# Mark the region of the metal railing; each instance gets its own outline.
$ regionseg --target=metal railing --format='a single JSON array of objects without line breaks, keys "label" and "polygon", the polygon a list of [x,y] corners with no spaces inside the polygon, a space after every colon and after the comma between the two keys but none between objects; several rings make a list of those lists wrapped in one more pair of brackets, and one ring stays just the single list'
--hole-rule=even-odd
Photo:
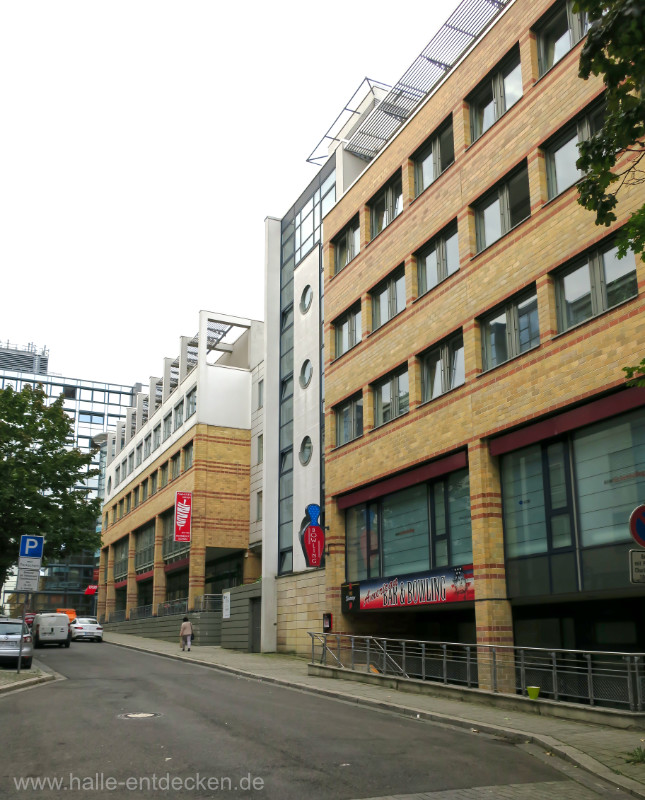
[{"label": "metal railing", "polygon": [[177,615],[178,614],[187,613],[188,609],[188,598],[184,598],[171,601],[167,601],[158,604],[157,611],[157,616]]},{"label": "metal railing", "polygon": [[194,611],[221,611],[222,607],[222,594],[205,594],[195,598]]},{"label": "metal railing", "polygon": [[135,607],[130,609],[129,618],[131,620],[147,618],[152,617],[153,611],[153,605],[145,605],[143,606]]},{"label": "metal railing", "polygon": [[560,702],[568,702],[640,712],[645,709],[645,654],[614,652],[532,648],[394,639],[346,634],[327,634],[308,632],[311,639],[311,664],[319,664],[386,676],[435,682],[508,694],[530,695]]},{"label": "metal railing", "polygon": [[112,611],[109,615],[109,623],[116,622],[120,622],[125,621],[125,617],[126,613],[125,608],[120,610]]}]

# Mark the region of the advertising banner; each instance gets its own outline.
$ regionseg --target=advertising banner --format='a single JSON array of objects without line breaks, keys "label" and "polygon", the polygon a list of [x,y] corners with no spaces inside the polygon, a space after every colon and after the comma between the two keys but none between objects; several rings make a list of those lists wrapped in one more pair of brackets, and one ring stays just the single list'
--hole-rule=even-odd
[{"label": "advertising banner", "polygon": [[324,566],[325,551],[325,536],[324,529],[318,524],[320,516],[320,506],[316,504],[309,504],[305,510],[311,522],[301,530],[299,535],[307,567],[320,567]]},{"label": "advertising banner", "polygon": [[192,492],[176,492],[175,515],[174,538],[174,542],[191,542],[192,501]]},{"label": "advertising banner", "polygon": [[341,590],[342,609],[344,613],[351,612],[407,608],[439,604],[443,604],[475,600],[474,589],[473,564],[406,575],[355,582],[342,585]]}]

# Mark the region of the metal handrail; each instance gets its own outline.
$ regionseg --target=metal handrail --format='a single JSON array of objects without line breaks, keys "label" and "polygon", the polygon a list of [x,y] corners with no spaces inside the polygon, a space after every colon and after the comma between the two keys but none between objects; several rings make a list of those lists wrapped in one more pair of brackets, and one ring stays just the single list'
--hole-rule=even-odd
[{"label": "metal handrail", "polygon": [[143,606],[135,607],[130,609],[129,618],[131,620],[147,618],[152,617],[153,611],[153,605],[145,605]]},{"label": "metal handrail", "polygon": [[194,609],[196,611],[221,611],[222,607],[222,593],[218,594],[205,594],[195,598]]},{"label": "metal handrail", "polygon": [[110,612],[109,617],[109,623],[116,622],[120,622],[125,621],[126,610],[124,609],[114,611]]},{"label": "metal handrail", "polygon": [[500,693],[528,695],[529,687],[543,698],[559,702],[583,703],[587,705],[624,708],[637,712],[645,710],[645,654],[607,651],[592,651],[413,640],[335,633],[331,634],[308,632],[312,642],[311,664],[326,664],[329,656],[338,667],[355,671],[373,672],[386,676],[459,685]]},{"label": "metal handrail", "polygon": [[188,598],[183,598],[172,601],[167,601],[158,604],[157,612],[157,616],[177,615],[178,614],[187,613],[188,607]]}]

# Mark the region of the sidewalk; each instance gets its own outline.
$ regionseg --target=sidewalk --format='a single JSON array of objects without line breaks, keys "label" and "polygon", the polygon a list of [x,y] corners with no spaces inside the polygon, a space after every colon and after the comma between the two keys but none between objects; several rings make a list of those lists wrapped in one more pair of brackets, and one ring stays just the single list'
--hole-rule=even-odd
[{"label": "sidewalk", "polygon": [[645,763],[627,763],[628,754],[640,747],[645,749],[645,731],[625,731],[610,727],[498,709],[464,701],[419,695],[374,685],[325,678],[308,675],[306,659],[274,653],[264,654],[227,650],[217,646],[193,647],[191,652],[182,652],[177,644],[130,635],[107,632],[105,642],[182,660],[324,696],[332,697],[374,708],[385,709],[410,716],[439,721],[517,741],[534,743],[551,755],[559,756],[637,797],[645,798]]}]

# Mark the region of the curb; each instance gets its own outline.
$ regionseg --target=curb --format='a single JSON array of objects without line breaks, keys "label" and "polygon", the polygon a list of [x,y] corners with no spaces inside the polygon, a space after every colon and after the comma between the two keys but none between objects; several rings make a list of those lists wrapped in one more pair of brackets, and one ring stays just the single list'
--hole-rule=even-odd
[{"label": "curb", "polygon": [[194,658],[188,659],[178,654],[157,652],[134,644],[107,642],[117,646],[149,653],[174,660],[185,661],[223,672],[317,695],[341,700],[368,708],[393,712],[409,718],[439,722],[472,731],[497,736],[513,743],[530,743],[563,760],[573,764],[579,768],[638,798],[645,798],[645,786],[625,776],[616,774],[600,762],[583,752],[552,737],[470,720],[463,717],[454,717],[437,712],[419,711],[411,707],[385,701],[348,695],[337,690],[314,688],[308,685],[270,676],[264,676],[234,667],[204,661]]},{"label": "curb", "polygon": [[0,695],[9,693],[15,691],[33,687],[40,684],[56,680],[56,676],[52,674],[43,674],[43,675],[4,685],[0,685]]}]

